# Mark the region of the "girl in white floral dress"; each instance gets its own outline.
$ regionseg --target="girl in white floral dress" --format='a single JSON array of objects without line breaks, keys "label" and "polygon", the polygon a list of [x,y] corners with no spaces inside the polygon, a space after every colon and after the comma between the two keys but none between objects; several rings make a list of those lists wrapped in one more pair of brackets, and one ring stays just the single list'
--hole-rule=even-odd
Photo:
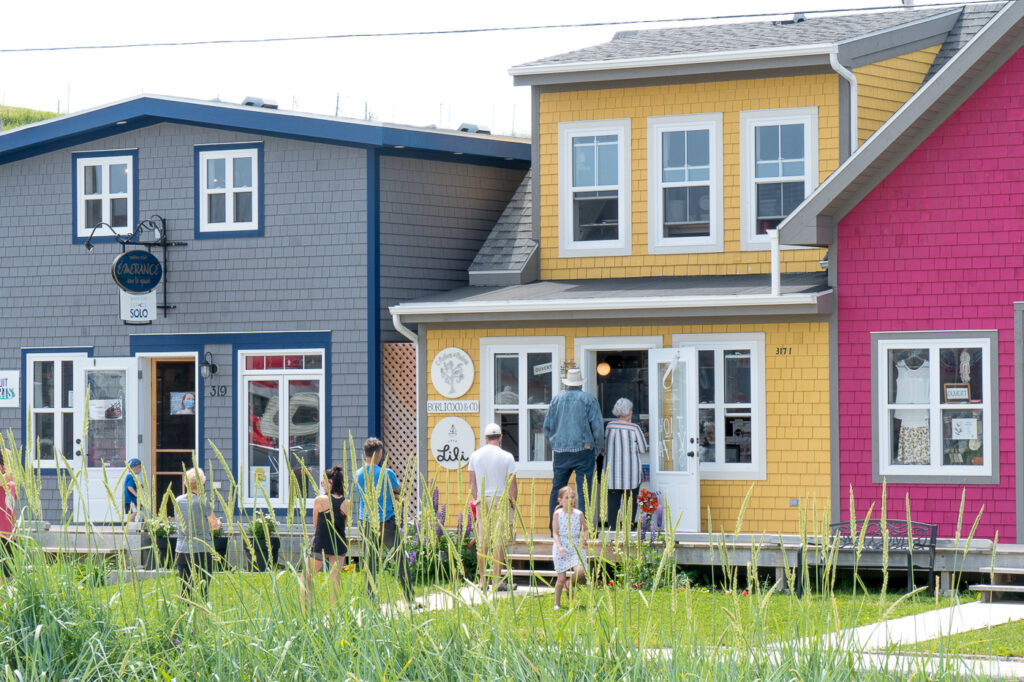
[{"label": "girl in white floral dress", "polygon": [[555,584],[554,609],[561,609],[561,594],[567,583],[570,596],[573,585],[582,580],[587,559],[586,551],[587,533],[586,520],[581,510],[575,508],[576,500],[576,490],[568,485],[560,490],[558,496],[559,506],[554,513],[552,521],[553,535],[553,563],[558,576]]}]

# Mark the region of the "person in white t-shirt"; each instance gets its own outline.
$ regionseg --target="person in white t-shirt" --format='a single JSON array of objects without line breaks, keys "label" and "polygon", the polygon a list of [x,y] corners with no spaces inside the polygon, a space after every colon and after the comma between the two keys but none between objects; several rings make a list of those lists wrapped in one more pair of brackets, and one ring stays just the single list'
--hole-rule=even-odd
[{"label": "person in white t-shirt", "polygon": [[501,448],[502,431],[499,425],[492,423],[484,428],[485,445],[472,453],[468,461],[469,480],[474,504],[477,512],[477,562],[481,590],[485,587],[485,569],[489,564],[493,566],[494,583],[498,591],[513,589],[511,581],[501,582],[501,570],[504,565],[506,544],[511,540],[515,519],[515,511],[518,489],[516,478],[516,461],[513,455]]}]

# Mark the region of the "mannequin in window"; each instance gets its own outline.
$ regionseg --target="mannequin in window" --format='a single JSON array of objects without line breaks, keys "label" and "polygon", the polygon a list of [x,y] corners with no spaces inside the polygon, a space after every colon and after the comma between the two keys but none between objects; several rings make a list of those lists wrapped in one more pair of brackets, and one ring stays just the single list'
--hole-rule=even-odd
[{"label": "mannequin in window", "polygon": [[904,357],[896,361],[897,376],[896,383],[896,404],[922,404],[922,409],[903,409],[894,411],[894,417],[900,421],[897,457],[898,464],[930,464],[930,441],[927,406],[930,400],[929,385],[930,372],[927,351],[911,351]]}]

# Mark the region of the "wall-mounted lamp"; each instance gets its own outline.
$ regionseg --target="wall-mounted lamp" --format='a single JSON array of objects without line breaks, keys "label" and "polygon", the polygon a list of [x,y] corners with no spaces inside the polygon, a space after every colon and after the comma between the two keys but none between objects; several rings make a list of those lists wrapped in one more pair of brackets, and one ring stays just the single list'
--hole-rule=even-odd
[{"label": "wall-mounted lamp", "polygon": [[212,362],[212,353],[208,351],[205,354],[204,360],[199,367],[200,373],[203,379],[207,379],[218,373],[218,366]]},{"label": "wall-mounted lamp", "polygon": [[[107,223],[101,222],[94,225],[91,229],[89,236],[84,245],[87,251],[92,252],[94,248],[92,241],[98,230],[107,230],[123,248],[129,244],[134,243],[146,246],[161,246],[178,245],[184,243],[171,243],[166,241],[166,224],[164,219],[157,214],[148,219],[140,221],[130,234],[123,234]],[[153,238],[148,241],[142,241],[141,236],[145,232],[153,233]]]},{"label": "wall-mounted lamp", "polygon": [[602,376],[609,376],[611,369],[609,362],[602,362],[597,365],[596,370],[598,375]]}]

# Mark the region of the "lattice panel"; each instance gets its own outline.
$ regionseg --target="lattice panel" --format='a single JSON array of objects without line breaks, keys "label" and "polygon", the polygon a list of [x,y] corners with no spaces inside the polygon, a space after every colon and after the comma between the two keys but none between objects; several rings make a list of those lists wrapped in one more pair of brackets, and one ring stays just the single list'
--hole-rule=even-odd
[{"label": "lattice panel", "polygon": [[416,353],[414,343],[387,343],[383,345],[382,358],[383,403],[382,408],[382,436],[388,455],[388,463],[403,483],[404,490],[406,480],[413,484],[408,489],[415,490],[417,454],[416,436],[417,432]]}]

